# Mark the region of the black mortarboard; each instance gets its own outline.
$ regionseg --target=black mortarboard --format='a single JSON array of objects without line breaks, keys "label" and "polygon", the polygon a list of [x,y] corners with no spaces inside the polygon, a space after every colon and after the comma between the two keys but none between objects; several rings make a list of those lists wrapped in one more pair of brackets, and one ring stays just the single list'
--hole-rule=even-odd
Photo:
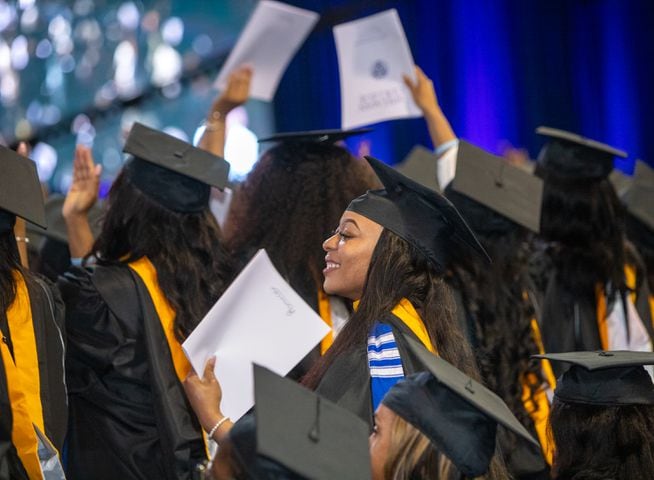
[{"label": "black mortarboard", "polygon": [[641,404],[654,405],[654,385],[650,376],[642,365],[654,365],[654,352],[612,351],[601,351],[597,352],[581,351],[576,352],[544,354],[531,356],[535,358],[545,358],[551,361],[568,363],[572,365],[557,381],[557,386],[554,393],[556,399],[565,402],[610,406]]},{"label": "black mortarboard", "polygon": [[254,365],[255,390],[255,407],[257,427],[257,450],[259,454],[276,461],[303,477],[319,480],[337,479],[357,479],[370,478],[370,463],[368,439],[369,433],[368,425],[354,414],[321,397],[291,380],[279,376],[263,367]]},{"label": "black mortarboard", "polygon": [[31,160],[22,156],[8,148],[0,146],[0,168],[2,172],[0,176],[0,209],[6,211],[0,220],[0,234],[13,229],[14,216],[18,216],[43,228],[47,228],[43,196],[35,163]]},{"label": "black mortarboard", "polygon": [[227,185],[229,163],[223,159],[165,133],[150,128],[138,123],[134,123],[123,150],[135,157],[126,166],[130,179],[141,191],[162,205],[174,211],[185,212],[198,212],[208,207],[210,186],[222,189]]},{"label": "black mortarboard", "polygon": [[491,154],[476,146],[460,139],[458,150],[456,174],[452,184],[453,190],[473,199],[512,221],[537,233],[539,232],[543,187],[543,181],[525,170],[512,165],[507,160]]},{"label": "black mortarboard", "polygon": [[434,152],[420,145],[416,145],[400,163],[393,165],[393,168],[402,174],[420,184],[432,190],[439,192],[441,191],[437,178],[436,166],[439,158]]},{"label": "black mortarboard", "polygon": [[625,190],[621,197],[629,213],[651,230],[654,231],[654,169],[648,165],[641,161],[637,161],[633,178],[630,184]]},{"label": "black mortarboard", "polygon": [[454,246],[462,244],[488,260],[487,254],[473,233],[452,203],[440,194],[406,177],[379,160],[366,156],[366,157],[385,189],[371,190],[351,202],[347,209],[364,216],[383,226],[417,248],[434,264],[442,271],[446,268],[449,252]]},{"label": "black mortarboard", "polygon": [[610,146],[567,131],[541,126],[536,129],[536,133],[548,137],[548,141],[541,150],[538,160],[538,167],[564,177],[584,179],[599,179],[606,178],[613,169],[613,161],[616,156],[626,158],[627,154],[623,151]]},{"label": "black mortarboard", "polygon": [[346,139],[350,137],[367,133],[373,130],[369,128],[364,128],[360,129],[342,130],[338,129],[318,130],[299,132],[292,132],[278,133],[258,140],[259,143],[266,142],[303,142],[326,143],[335,143]]},{"label": "black mortarboard", "polygon": [[476,477],[486,473],[495,452],[496,436],[498,423],[502,425],[536,446],[540,446],[518,420],[500,397],[447,362],[426,350],[420,343],[405,335],[409,347],[423,365],[426,371],[406,378],[391,388],[381,402],[428,437],[437,449],[451,460],[460,472],[469,477]]}]

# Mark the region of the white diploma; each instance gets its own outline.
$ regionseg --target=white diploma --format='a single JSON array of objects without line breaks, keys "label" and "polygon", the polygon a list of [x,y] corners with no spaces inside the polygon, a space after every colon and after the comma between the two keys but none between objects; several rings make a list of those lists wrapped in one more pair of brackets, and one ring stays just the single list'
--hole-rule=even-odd
[{"label": "white diploma", "polygon": [[215,374],[221,385],[223,394],[221,406],[223,413],[235,421],[250,409],[254,403],[252,363],[256,363],[284,376],[307,354],[315,347],[331,329],[315,312],[288,284],[276,270],[264,250],[260,250],[248,264],[182,345],[184,351],[195,371],[201,376],[207,359],[212,355],[216,356]]},{"label": "white diploma", "polygon": [[339,25],[333,28],[338,56],[341,96],[342,129],[349,129],[387,120],[422,116],[421,110],[415,105],[408,89],[403,81],[403,74],[407,75],[415,81],[414,63],[406,37],[396,10],[392,9],[368,17]]},{"label": "white diploma", "polygon": [[229,74],[236,68],[244,64],[250,65],[253,69],[250,92],[250,97],[270,102],[274,96],[281,78],[291,60],[319,19],[318,13],[270,0],[262,0],[258,4],[226,61],[221,69],[214,86],[220,90],[225,89]]}]

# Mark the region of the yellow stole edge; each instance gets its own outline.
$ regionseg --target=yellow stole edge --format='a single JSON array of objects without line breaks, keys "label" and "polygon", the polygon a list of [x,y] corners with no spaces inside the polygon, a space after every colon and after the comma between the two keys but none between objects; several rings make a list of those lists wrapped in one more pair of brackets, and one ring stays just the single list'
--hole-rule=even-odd
[{"label": "yellow stole edge", "polygon": [[330,331],[328,333],[322,340],[320,344],[320,352],[323,356],[331,346],[334,340],[333,325],[331,313],[331,307],[328,295],[320,288],[317,293],[318,301],[318,312],[323,321],[330,327]]},{"label": "yellow stole edge", "polygon": [[38,452],[38,441],[29,410],[27,398],[23,391],[19,372],[13,361],[9,348],[4,341],[0,343],[0,353],[3,361],[12,416],[12,442],[16,449],[18,456],[30,479],[34,480],[43,478]]},{"label": "yellow stole edge", "polygon": [[[525,408],[533,422],[535,427],[544,458],[549,465],[552,465],[554,449],[554,445],[552,439],[547,433],[547,427],[549,419],[550,405],[546,390],[542,384],[535,392],[532,400],[530,385],[536,381],[533,374],[529,374],[523,380],[523,388],[522,401]],[[556,389],[556,380],[550,361],[544,358],[541,362],[541,366],[544,377],[552,390]],[[532,317],[531,324],[532,335],[540,354],[545,353],[540,330],[537,320]]]},{"label": "yellow stole edge", "polygon": [[[153,303],[168,345],[175,372],[179,381],[183,382],[191,370],[191,365],[184,353],[180,343],[175,336],[174,327],[174,322],[176,313],[165,296],[158,283],[156,268],[154,266],[146,256],[128,264],[128,265],[141,279],[145,285]],[[208,458],[209,456],[208,444],[204,435],[202,435],[204,446]]]},{"label": "yellow stole edge", "polygon": [[391,313],[400,318],[407,327],[412,331],[425,347],[433,354],[438,355],[437,349],[435,347],[432,343],[426,328],[420,316],[412,304],[408,299],[403,298],[394,308]]}]

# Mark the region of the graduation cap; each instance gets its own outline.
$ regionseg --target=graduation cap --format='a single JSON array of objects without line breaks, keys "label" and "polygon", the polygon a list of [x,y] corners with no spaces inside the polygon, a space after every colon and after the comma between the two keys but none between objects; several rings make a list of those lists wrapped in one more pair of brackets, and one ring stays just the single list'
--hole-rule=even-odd
[{"label": "graduation cap", "polygon": [[616,156],[626,158],[627,154],[623,151],[610,146],[567,131],[541,126],[536,129],[536,133],[548,137],[548,141],[541,150],[538,160],[539,167],[564,177],[583,179],[599,179],[606,178],[613,169],[613,161]]},{"label": "graduation cap", "polygon": [[420,145],[415,145],[409,153],[400,163],[393,165],[393,168],[403,175],[420,184],[434,191],[441,192],[437,179],[436,165],[439,158],[434,152]]},{"label": "graduation cap", "polygon": [[574,403],[609,406],[643,404],[648,405],[654,405],[654,385],[650,376],[643,366],[648,365],[654,365],[654,352],[614,351],[581,351],[579,352],[557,353],[533,355],[532,358],[544,358],[551,361],[571,364],[570,368],[558,379],[554,395],[559,401]]},{"label": "graduation cap", "polygon": [[495,453],[497,427],[499,423],[540,449],[538,443],[518,420],[500,397],[447,362],[429,352],[418,342],[405,334],[409,348],[416,356],[426,371],[408,377],[391,388],[381,402],[428,437],[437,449],[451,460],[460,472],[468,477],[475,477],[485,474]]},{"label": "graduation cap", "polygon": [[[456,174],[452,184],[452,189],[478,202],[512,221],[529,229],[534,232],[539,233],[543,187],[543,181],[525,170],[512,165],[503,158],[493,155],[470,143],[460,140],[458,150]],[[473,226],[478,223],[483,231],[484,219],[480,217],[479,222],[473,222]]]},{"label": "graduation cap", "polygon": [[374,158],[366,156],[367,160],[377,175],[385,189],[371,190],[351,202],[347,210],[363,215],[391,231],[420,250],[439,270],[444,270],[447,264],[448,254],[453,245],[462,244],[490,261],[485,251],[471,230],[452,203],[440,194],[406,177],[389,166]]},{"label": "graduation cap", "polygon": [[335,143],[346,139],[350,137],[367,133],[373,130],[369,128],[363,128],[361,129],[356,129],[344,130],[338,129],[318,130],[298,132],[292,132],[278,133],[258,140],[259,143],[268,142],[300,142],[323,143]]},{"label": "graduation cap", "polygon": [[5,211],[0,220],[0,233],[4,233],[13,229],[14,215],[47,229],[47,224],[44,206],[44,201],[35,163],[28,158],[22,156],[8,148],[0,146],[0,166],[2,173],[0,177],[0,212]]},{"label": "graduation cap", "polygon": [[[282,465],[301,477],[319,480],[371,478],[368,436],[369,426],[354,414],[321,397],[291,380],[279,376],[263,367],[254,364],[256,429],[257,453]],[[253,478],[268,478],[259,474]]]},{"label": "graduation cap", "polygon": [[223,159],[165,133],[150,128],[138,123],[134,123],[123,150],[135,158],[125,166],[131,181],[145,194],[165,207],[177,212],[199,212],[208,206],[211,185],[222,190],[227,184],[229,164]]},{"label": "graduation cap", "polygon": [[637,161],[633,178],[630,184],[621,197],[629,213],[652,231],[654,231],[654,169],[642,161]]}]

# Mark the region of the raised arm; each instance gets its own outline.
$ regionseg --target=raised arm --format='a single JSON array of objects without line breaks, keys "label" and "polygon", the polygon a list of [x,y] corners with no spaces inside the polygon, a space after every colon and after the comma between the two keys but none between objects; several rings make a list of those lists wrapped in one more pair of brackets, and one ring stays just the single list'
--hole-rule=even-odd
[{"label": "raised arm", "polygon": [[404,76],[404,80],[412,95],[414,101],[421,110],[427,123],[430,135],[434,148],[438,149],[438,147],[457,138],[449,122],[440,107],[432,80],[426,76],[419,66],[415,66],[416,80],[415,84],[408,76]]},{"label": "raised arm", "polygon": [[[26,223],[24,219],[17,217],[14,227],[14,233],[18,248],[21,264],[24,268],[28,269],[29,267],[27,244],[30,240],[27,237]],[[16,153],[25,157],[30,156],[26,142],[20,142]]]},{"label": "raised arm", "polygon": [[94,241],[88,218],[88,212],[98,199],[100,177],[102,169],[101,165],[95,165],[90,148],[78,144],[76,148],[73,169],[73,181],[64,202],[62,213],[66,224],[70,254],[71,258],[82,258],[91,252]]},{"label": "raised arm", "polygon": [[250,83],[252,76],[252,69],[248,67],[240,67],[230,74],[226,88],[218,96],[213,102],[207,117],[205,130],[198,145],[201,148],[221,157],[224,157],[224,151],[226,136],[226,116],[230,111],[246,102],[249,96],[250,88]]}]

